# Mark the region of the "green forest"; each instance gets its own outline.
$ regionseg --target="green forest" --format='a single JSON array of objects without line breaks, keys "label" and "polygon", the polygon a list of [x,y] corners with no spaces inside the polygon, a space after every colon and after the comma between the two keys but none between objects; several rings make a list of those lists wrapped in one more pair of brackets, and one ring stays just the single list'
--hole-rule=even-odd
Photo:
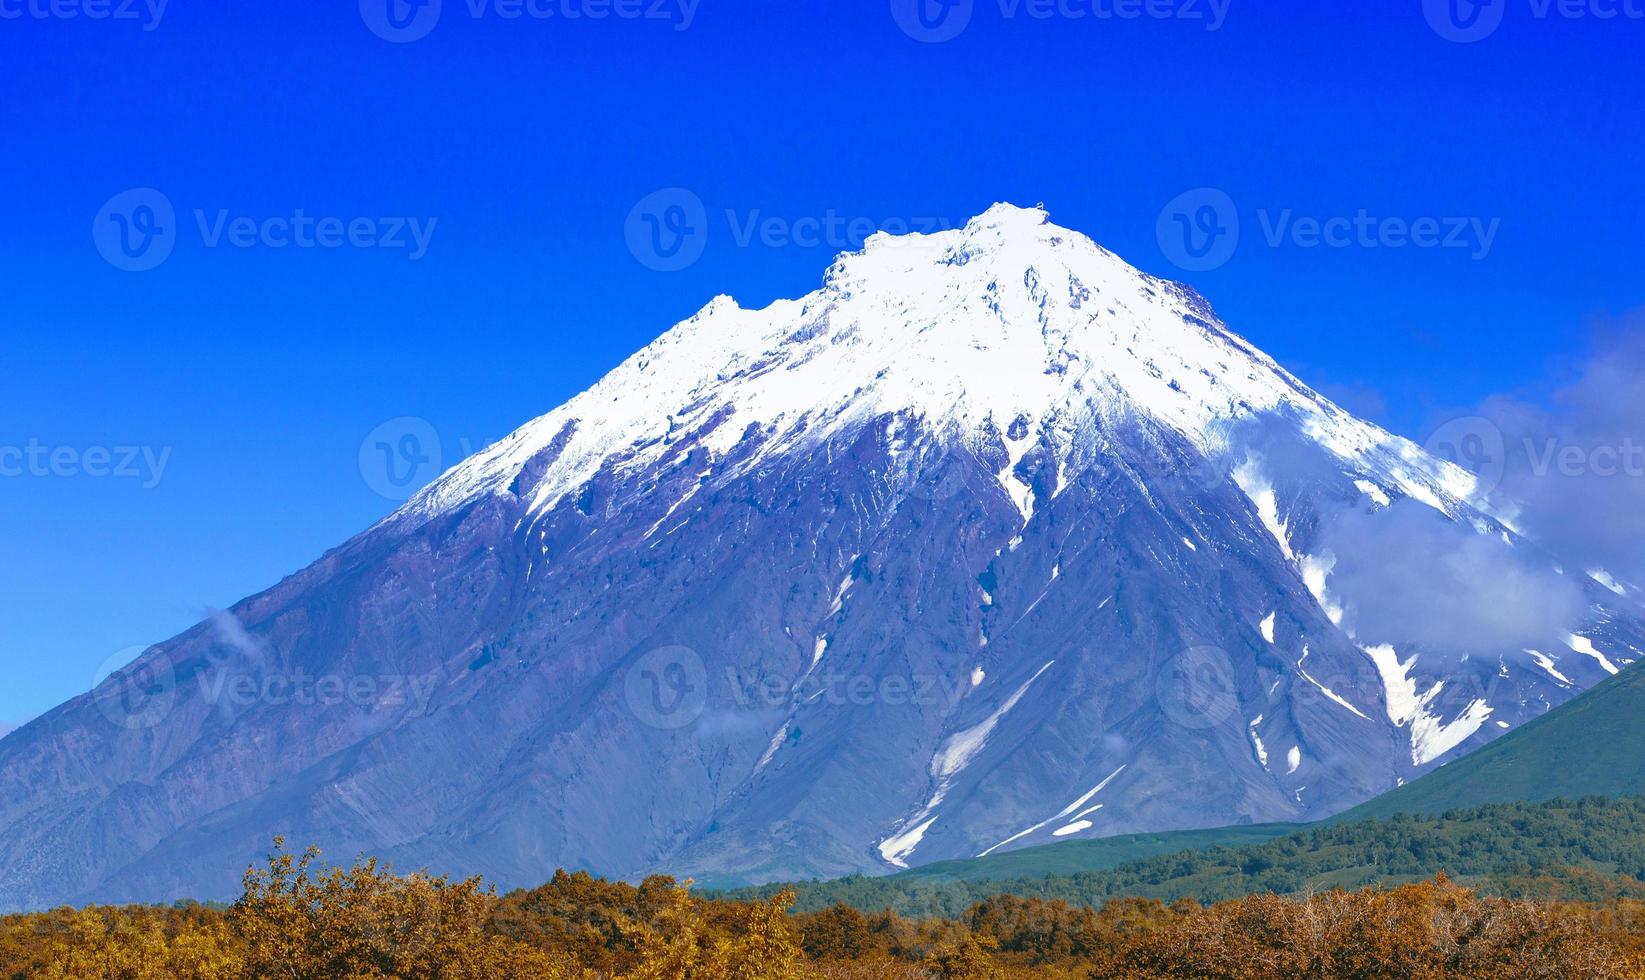
[{"label": "green forest", "polygon": [[[736,900],[764,899],[790,886],[797,891],[799,910],[816,910],[842,903],[861,909],[892,908],[902,915],[956,917],[982,898],[1003,894],[1065,901],[1093,907],[1118,897],[1219,901],[1256,893],[1298,895],[1330,889],[1397,885],[1445,874],[1489,894],[1590,901],[1645,896],[1645,798],[1588,797],[1578,801],[1495,804],[1425,816],[1404,815],[1310,828],[1262,842],[1188,850],[1122,863],[1110,869],[1076,873],[945,881],[925,877],[853,878],[722,892],[720,897]],[[1036,857],[1041,865],[1062,845],[1052,845]],[[970,878],[965,868],[948,863],[954,878]]]}]

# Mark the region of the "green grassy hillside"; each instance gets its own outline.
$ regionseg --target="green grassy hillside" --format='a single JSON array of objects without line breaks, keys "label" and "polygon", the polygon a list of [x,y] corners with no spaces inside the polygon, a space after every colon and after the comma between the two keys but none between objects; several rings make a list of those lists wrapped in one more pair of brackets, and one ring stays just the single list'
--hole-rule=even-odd
[{"label": "green grassy hillside", "polygon": [[1188,831],[1127,835],[1083,841],[1062,842],[972,859],[951,860],[920,866],[891,876],[889,880],[938,882],[995,880],[1108,870],[1127,863],[1176,852],[1263,842],[1304,830],[1307,824],[1262,824]]},{"label": "green grassy hillside", "polygon": [[[798,885],[800,910],[816,910],[841,902],[869,911],[889,907],[905,915],[954,917],[986,896],[1004,894],[1053,899],[1094,907],[1114,897],[1220,900],[1261,892],[1297,895],[1326,889],[1401,884],[1444,874],[1484,890],[1517,895],[1589,899],[1645,896],[1645,799],[1592,799],[1500,804],[1423,816],[1397,814],[1392,817],[1318,826],[1265,841],[1174,852],[1095,871],[981,880],[858,877]],[[724,897],[741,899],[774,895],[779,886],[725,893]]]},{"label": "green grassy hillside", "polygon": [[[981,896],[1008,893],[1093,904],[1116,896],[1222,899],[1259,891],[1289,892],[1413,881],[1441,872],[1517,893],[1539,889],[1575,898],[1645,892],[1645,801],[1645,776],[1645,670],[1633,667],[1490,745],[1330,820],[1314,825],[1268,824],[1060,843],[977,859],[941,862],[883,878],[853,878],[801,886],[801,908],[818,908],[840,900],[864,908],[892,907],[908,915],[955,915]],[[763,894],[771,889],[748,889],[731,895]]]},{"label": "green grassy hillside", "polygon": [[[1645,671],[1626,670],[1576,699],[1467,756],[1321,824],[1331,825],[1404,813],[1428,814],[1489,803],[1608,796],[1645,796]],[[977,858],[940,862],[899,873],[887,880],[928,883],[993,881],[1109,870],[1130,862],[1183,851],[1258,843],[1309,829],[1310,825],[1264,824],[1064,842]]]},{"label": "green grassy hillside", "polygon": [[1436,813],[1446,809],[1495,802],[1545,800],[1560,797],[1645,795],[1645,670],[1629,668],[1560,707],[1464,757],[1334,818],[1335,823],[1402,813]]}]

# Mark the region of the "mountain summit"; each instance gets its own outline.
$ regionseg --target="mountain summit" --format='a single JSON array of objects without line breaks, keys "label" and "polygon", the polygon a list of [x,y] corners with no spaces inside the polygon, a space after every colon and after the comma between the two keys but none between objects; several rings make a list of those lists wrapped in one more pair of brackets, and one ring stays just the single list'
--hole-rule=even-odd
[{"label": "mountain summit", "polygon": [[[1294,410],[1315,438],[1346,459],[1379,453],[1397,481],[1427,496],[1470,497],[1474,478],[1344,414],[1217,323],[1208,305],[1191,289],[1144,275],[1084,236],[1053,225],[1044,211],[999,204],[957,230],[928,235],[874,235],[861,251],[839,257],[816,293],[751,312],[723,295],[620,366],[591,389],[462,465],[414,502],[408,514],[423,518],[511,484],[533,458],[557,446],[529,501],[534,512],[544,511],[589,481],[614,457],[627,472],[657,465],[686,431],[716,460],[732,457],[751,439],[760,445],[741,462],[745,468],[838,439],[878,418],[914,422],[943,440],[969,442],[980,452],[1004,448],[1013,464],[1037,446],[1062,469],[1089,463],[1104,431],[1124,421],[1143,421],[1210,453],[1226,448],[1227,422],[1283,409]],[[1005,474],[998,481],[1027,517],[1035,499],[1020,477]]]},{"label": "mountain summit", "polygon": [[1431,521],[1564,577],[1483,500],[1472,475],[1336,407],[1226,328],[1192,289],[1148,276],[1037,210],[998,205],[955,231],[872,239],[834,262],[817,292],[751,311],[721,296],[570,401],[449,471],[395,514],[262,595],[152,650],[98,687],[0,741],[0,907],[225,896],[271,835],[515,885],[537,884],[560,866],[628,877],[661,870],[721,882],[870,872],[1070,838],[1327,816],[1382,792],[1547,710],[1635,659],[1645,638],[1630,599],[1580,575],[1568,578],[1582,621],[1531,653],[1499,638],[1403,645],[1369,635],[1346,577],[1366,536],[1335,533],[1338,523]]}]

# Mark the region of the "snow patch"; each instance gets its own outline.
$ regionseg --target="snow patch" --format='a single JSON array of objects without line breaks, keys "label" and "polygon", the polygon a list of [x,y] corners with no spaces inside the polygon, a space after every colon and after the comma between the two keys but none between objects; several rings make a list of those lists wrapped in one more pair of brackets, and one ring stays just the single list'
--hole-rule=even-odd
[{"label": "snow patch", "polygon": [[1617,674],[1619,670],[1604,653],[1595,648],[1592,641],[1587,637],[1577,634],[1570,634],[1567,639],[1567,644],[1573,651],[1595,659],[1604,670],[1613,675]]},{"label": "snow patch", "polygon": [[[877,846],[883,859],[895,867],[907,868],[906,859],[918,846],[924,835],[937,818],[934,812],[945,798],[953,777],[970,764],[986,745],[988,738],[1001,719],[1018,703],[1032,684],[1056,662],[1052,661],[1045,664],[984,721],[951,737],[935,755],[930,766],[930,773],[936,783],[933,795],[915,815],[902,823],[896,832]],[[979,668],[972,675],[976,684]]]},{"label": "snow patch", "polygon": [[1299,674],[1330,700],[1366,721],[1371,721],[1370,717],[1351,703],[1330,689],[1314,678],[1298,664],[1298,670]]},{"label": "snow patch", "polygon": [[1392,502],[1386,491],[1375,483],[1366,479],[1355,480],[1355,485],[1361,492],[1372,500],[1374,504],[1380,508],[1385,508],[1390,506]]},{"label": "snow patch", "polygon": [[1232,473],[1236,483],[1255,507],[1264,526],[1270,533],[1288,560],[1295,560],[1296,556],[1290,543],[1288,527],[1278,513],[1277,499],[1272,484],[1262,471],[1260,457],[1250,456]]},{"label": "snow patch", "polygon": [[919,845],[926,833],[935,822],[938,817],[931,817],[905,831],[887,839],[878,845],[879,852],[885,861],[894,866],[906,869],[908,865],[906,860]]},{"label": "snow patch", "polygon": [[[1052,817],[1014,835],[994,845],[977,856],[985,857],[998,849],[1034,833],[1053,823],[1067,818],[1083,807],[1115,778],[1126,769],[1128,765],[1121,765],[1089,791]],[[1101,804],[1080,812],[1079,817],[1101,808]]]},{"label": "snow patch", "polygon": [[[833,597],[828,616],[836,615],[842,608],[848,591],[854,583],[854,572],[848,572],[837,588],[836,592]],[[859,556],[853,555],[848,565],[854,569],[855,564]]]},{"label": "snow patch", "polygon": [[766,767],[787,738],[790,725],[786,721],[770,742],[767,749],[757,764],[754,771],[756,775]]},{"label": "snow patch", "polygon": [[1319,556],[1308,555],[1302,558],[1300,568],[1305,585],[1333,624],[1340,626],[1344,617],[1344,610],[1342,606],[1330,598],[1327,587],[1328,578],[1336,563],[1334,554],[1327,553]]},{"label": "snow patch", "polygon": [[1570,685],[1574,682],[1557,670],[1555,661],[1543,652],[1527,648],[1526,652],[1540,668],[1562,684]]},{"label": "snow patch", "polygon": [[1419,659],[1415,656],[1402,663],[1393,645],[1362,648],[1376,667],[1383,683],[1389,718],[1396,727],[1409,727],[1414,765],[1424,765],[1445,754],[1476,733],[1494,711],[1482,698],[1473,700],[1459,717],[1447,723],[1427,710],[1443,689],[1445,683],[1441,680],[1426,692],[1419,692],[1411,671]]},{"label": "snow patch", "polygon": [[1627,597],[1627,588],[1603,568],[1596,568],[1588,571],[1588,575],[1595,581],[1612,592],[1620,596]]},{"label": "snow patch", "polygon": [[1055,660],[1047,663],[1025,682],[984,721],[951,737],[937,753],[931,764],[931,774],[940,780],[949,779],[967,766],[986,745],[987,740],[1004,716],[1017,705],[1034,681],[1053,665]]},{"label": "snow patch", "polygon": [[1268,755],[1265,747],[1256,729],[1263,720],[1264,716],[1259,715],[1248,723],[1248,732],[1253,743],[1258,760],[1264,769],[1268,769]]}]

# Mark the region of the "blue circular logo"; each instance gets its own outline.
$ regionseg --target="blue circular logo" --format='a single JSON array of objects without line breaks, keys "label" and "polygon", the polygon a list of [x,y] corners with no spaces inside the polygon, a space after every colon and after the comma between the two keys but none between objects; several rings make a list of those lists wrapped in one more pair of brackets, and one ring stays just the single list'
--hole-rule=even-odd
[{"label": "blue circular logo", "polygon": [[1479,416],[1467,416],[1448,421],[1436,429],[1424,443],[1427,451],[1472,473],[1477,478],[1475,493],[1488,495],[1500,486],[1506,474],[1507,462],[1507,444],[1502,430],[1492,420]]},{"label": "blue circular logo", "polygon": [[111,266],[128,272],[144,272],[158,267],[170,257],[178,238],[175,210],[166,195],[152,188],[136,188],[117,194],[103,205],[94,219],[92,234],[96,249]]},{"label": "blue circular logo", "polygon": [[1213,728],[1222,724],[1238,709],[1238,698],[1233,665],[1227,653],[1220,648],[1206,645],[1190,648],[1166,663],[1156,678],[1156,695],[1158,703],[1167,718],[1181,727],[1197,730]]},{"label": "blue circular logo", "polygon": [[1502,24],[1508,0],[1423,0],[1424,14],[1431,28],[1443,39],[1457,43],[1472,43],[1486,39],[1495,33]]},{"label": "blue circular logo", "polygon": [[375,428],[360,444],[358,455],[360,473],[369,487],[380,496],[395,501],[406,501],[442,472],[442,448],[439,435],[431,423],[421,418],[406,416],[387,421]]},{"label": "blue circular logo", "polygon": [[1201,272],[1219,268],[1232,258],[1238,248],[1240,229],[1237,209],[1229,195],[1220,189],[1206,187],[1185,192],[1168,203],[1159,215],[1156,228],[1157,240],[1162,252],[1169,261],[1186,271]]},{"label": "blue circular logo", "polygon": [[394,43],[410,43],[426,37],[438,23],[441,15],[442,0],[359,0],[359,9],[363,21],[372,32],[384,40]]},{"label": "blue circular logo", "polygon": [[659,272],[680,271],[694,264],[705,251],[708,234],[708,220],[705,206],[697,194],[684,188],[669,188],[654,192],[637,203],[630,212],[625,223],[625,237],[629,250],[642,265]]},{"label": "blue circular logo", "polygon": [[925,43],[941,43],[957,38],[968,26],[974,13],[974,0],[891,0],[892,15],[901,30],[912,39]]},{"label": "blue circular logo", "polygon": [[174,708],[177,698],[177,683],[169,655],[149,647],[133,646],[121,650],[104,661],[94,674],[91,697],[97,708],[111,723],[127,731],[138,731],[152,728],[162,722]]},{"label": "blue circular logo", "polygon": [[641,657],[629,668],[624,678],[624,697],[631,712],[644,724],[661,730],[676,730],[692,724],[705,712],[708,699],[708,674],[702,657],[688,647],[673,645],[652,650]]}]

